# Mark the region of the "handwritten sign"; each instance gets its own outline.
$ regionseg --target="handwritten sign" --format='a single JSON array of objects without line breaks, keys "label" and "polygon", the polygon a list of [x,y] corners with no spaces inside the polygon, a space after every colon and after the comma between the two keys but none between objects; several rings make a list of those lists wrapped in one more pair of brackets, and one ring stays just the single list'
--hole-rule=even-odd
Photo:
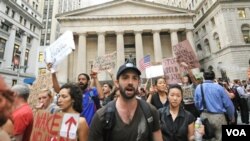
[{"label": "handwritten sign", "polygon": [[65,137],[71,139],[75,139],[76,137],[76,135],[78,124],[77,125],[78,121],[77,120],[79,119],[80,115],[78,114],[73,115],[71,114],[65,114],[62,121],[62,126],[60,131],[60,135],[61,137]]},{"label": "handwritten sign", "polygon": [[146,69],[146,78],[152,78],[162,76],[164,76],[163,67],[162,65],[159,65],[155,66],[151,66],[147,68]]},{"label": "handwritten sign", "polygon": [[[35,117],[34,115],[34,120],[32,133],[30,139],[32,141],[68,141],[70,136],[68,137],[60,136],[59,132],[63,127],[62,125],[64,117],[66,120],[69,117],[74,117],[75,123],[78,127],[79,116],[79,114],[67,114],[66,117],[65,116],[65,114],[61,113],[50,114],[50,113],[43,110],[36,112]],[[76,135],[77,132],[76,132],[75,128],[77,129],[77,127],[75,127],[74,128],[74,133],[70,131],[73,131],[73,130],[69,129],[69,127],[69,124],[66,128],[66,131],[68,128],[70,132],[68,133]],[[75,138],[71,138],[71,141],[77,141],[77,139]]]},{"label": "handwritten sign", "polygon": [[179,68],[180,68],[176,58],[165,58],[164,60],[163,58],[162,64],[164,72],[164,74],[169,84],[171,84],[180,83],[181,81],[180,71]]},{"label": "handwritten sign", "polygon": [[193,85],[187,85],[189,86],[184,86],[182,87],[183,91],[183,99],[184,103],[188,103],[187,104],[191,102],[193,102],[194,96],[193,91],[194,93],[194,90]]},{"label": "handwritten sign", "polygon": [[51,89],[53,85],[52,80],[52,76],[49,72],[48,74],[39,75],[35,82],[33,84],[30,89],[30,94],[28,100],[29,105],[34,109],[35,109],[35,107],[38,102],[38,96],[37,96],[42,90],[47,89]]},{"label": "handwritten sign", "polygon": [[112,52],[114,53],[106,54],[107,55],[97,57],[95,61],[94,60],[93,69],[94,69],[100,72],[102,71],[111,70],[109,69],[114,69],[116,65],[116,60],[117,60],[116,56],[116,52]]},{"label": "handwritten sign", "polygon": [[71,31],[67,31],[54,42],[48,47],[45,50],[45,62],[46,64],[51,63],[53,64],[52,68],[54,68],[68,55],[75,49],[75,45],[73,37],[73,33]]},{"label": "handwritten sign", "polygon": [[173,50],[175,55],[179,62],[185,62],[189,65],[191,69],[195,68],[199,68],[200,66],[199,61],[188,40],[185,40],[181,42],[176,45],[174,45]]}]

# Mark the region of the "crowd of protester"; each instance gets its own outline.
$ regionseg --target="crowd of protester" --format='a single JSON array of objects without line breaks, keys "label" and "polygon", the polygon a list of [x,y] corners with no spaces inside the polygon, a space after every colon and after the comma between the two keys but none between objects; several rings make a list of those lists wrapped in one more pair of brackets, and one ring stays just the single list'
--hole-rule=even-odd
[{"label": "crowd of protester", "polygon": [[[238,113],[241,115],[242,124],[249,124],[249,119],[250,71],[250,67],[247,71],[247,75],[246,80],[236,80],[230,82],[217,79],[213,71],[204,72],[203,81],[196,79],[186,63],[181,63],[187,70],[186,74],[180,76],[183,82],[179,84],[168,84],[168,80],[164,77],[159,77],[152,81],[142,85],[141,78],[141,72],[132,62],[126,62],[124,65],[120,66],[115,78],[111,71],[107,71],[113,81],[99,82],[97,73],[92,71],[90,75],[83,73],[79,74],[77,82],[71,82],[60,86],[57,79],[56,72],[52,74],[53,90],[47,89],[41,91],[37,96],[38,102],[34,110],[27,102],[30,94],[30,87],[26,84],[17,84],[11,87],[6,84],[3,77],[0,75],[0,141],[29,141],[31,136],[35,112],[40,110],[44,110],[52,114],[59,112],[64,113],[80,114],[79,125],[78,123],[76,138],[77,141],[107,141],[112,140],[129,141],[175,141],[179,140],[184,141],[190,141],[194,140],[194,124],[197,117],[207,118],[215,128],[216,137],[212,140],[220,141],[222,137],[222,125],[231,124],[237,124]],[[204,135],[204,126],[198,131]],[[203,98],[207,101],[204,107]],[[48,64],[48,71],[52,65]],[[56,100],[53,99],[56,95]]]}]

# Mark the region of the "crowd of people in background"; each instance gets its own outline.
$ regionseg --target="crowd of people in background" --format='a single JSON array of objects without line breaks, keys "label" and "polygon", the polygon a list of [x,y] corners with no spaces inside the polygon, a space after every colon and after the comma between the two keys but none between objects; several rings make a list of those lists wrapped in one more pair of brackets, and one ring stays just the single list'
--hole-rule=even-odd
[{"label": "crowd of people in background", "polygon": [[[190,141],[194,140],[195,120],[199,117],[203,119],[207,118],[215,128],[216,137],[212,140],[220,141],[222,137],[222,125],[231,124],[236,125],[238,120],[238,114],[241,115],[242,124],[249,124],[249,111],[250,107],[249,103],[250,97],[250,67],[247,71],[247,75],[246,80],[236,80],[230,82],[217,79],[213,71],[205,71],[203,77],[202,81],[196,79],[188,65],[184,63],[180,63],[186,68],[186,74],[181,74],[182,83],[178,84],[168,84],[168,80],[164,77],[159,77],[152,81],[142,85],[141,78],[141,72],[133,63],[127,62],[124,65],[120,66],[116,75],[112,74],[112,71],[108,71],[112,81],[103,82],[99,82],[98,77],[98,73],[92,71],[90,75],[83,73],[79,74],[77,78],[77,82],[71,82],[60,86],[57,79],[56,73],[52,73],[53,90],[47,89],[41,91],[37,96],[38,102],[34,110],[27,102],[31,90],[27,84],[17,84],[11,87],[7,86],[2,76],[0,76],[0,141],[29,141],[31,134],[34,121],[34,116],[37,111],[44,110],[52,114],[59,112],[64,113],[75,113],[80,115],[76,138],[77,141],[101,141],[116,140],[125,141],[129,140],[134,141]],[[198,131],[205,135],[204,126]],[[48,64],[49,71],[52,64]]]}]

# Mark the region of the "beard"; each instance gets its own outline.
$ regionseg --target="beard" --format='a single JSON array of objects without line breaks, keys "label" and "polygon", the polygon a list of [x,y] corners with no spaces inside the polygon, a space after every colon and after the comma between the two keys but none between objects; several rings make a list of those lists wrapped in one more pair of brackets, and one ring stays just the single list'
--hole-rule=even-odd
[{"label": "beard", "polygon": [[0,114],[0,126],[3,126],[7,121],[9,119],[2,114]]},{"label": "beard", "polygon": [[84,91],[88,86],[88,84],[86,84],[80,83],[79,86],[82,91]]},{"label": "beard", "polygon": [[[138,89],[136,89],[130,85],[124,88],[120,85],[119,84],[120,93],[123,98],[128,99],[126,100],[132,99],[136,96]],[[126,89],[130,89],[131,92],[131,90],[135,92],[131,95],[126,94]]]}]

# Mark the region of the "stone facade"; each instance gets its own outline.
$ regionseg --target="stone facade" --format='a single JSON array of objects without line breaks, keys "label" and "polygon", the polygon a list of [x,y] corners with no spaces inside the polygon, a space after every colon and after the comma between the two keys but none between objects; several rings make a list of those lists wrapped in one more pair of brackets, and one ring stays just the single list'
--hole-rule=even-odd
[{"label": "stone facade", "polygon": [[[215,72],[217,77],[223,77],[221,72],[226,72],[227,76],[230,80],[237,79],[246,79],[246,70],[249,65],[248,61],[250,58],[250,8],[250,1],[244,0],[240,1],[218,0],[211,0],[203,3],[196,11],[196,16],[194,19],[194,28],[195,26],[194,34],[196,50],[203,68],[206,69],[210,66],[213,66]],[[243,29],[244,31],[245,34],[243,34]]]},{"label": "stone facade", "polygon": [[16,0],[18,1],[10,0],[1,0],[0,3],[0,55],[0,74],[4,76],[6,81],[10,86],[16,83],[21,82],[27,77],[35,77],[37,69],[36,70],[37,47],[39,46],[40,30],[42,26],[41,21],[41,14],[37,11],[39,11],[39,3],[36,2],[30,3],[26,1]]},{"label": "stone facade", "polygon": [[[82,72],[90,73],[90,67],[96,56],[101,56],[112,52],[117,51],[117,67],[124,63],[126,59],[130,55],[136,59],[136,64],[138,65],[140,59],[149,53],[152,62],[161,62],[163,58],[172,57],[172,46],[183,40],[188,39],[194,48],[193,35],[192,33],[193,27],[192,19],[194,15],[191,11],[183,9],[145,1],[140,1],[124,0],[122,1],[115,1],[106,3],[77,10],[70,12],[57,15],[57,18],[61,26],[61,33],[69,30],[73,31],[76,45],[76,49],[65,61],[62,65],[64,69],[58,70],[62,74],[58,77],[60,82],[67,80],[71,81],[75,81],[78,74]],[[105,80],[110,79],[104,74],[100,74],[100,80]]]}]

